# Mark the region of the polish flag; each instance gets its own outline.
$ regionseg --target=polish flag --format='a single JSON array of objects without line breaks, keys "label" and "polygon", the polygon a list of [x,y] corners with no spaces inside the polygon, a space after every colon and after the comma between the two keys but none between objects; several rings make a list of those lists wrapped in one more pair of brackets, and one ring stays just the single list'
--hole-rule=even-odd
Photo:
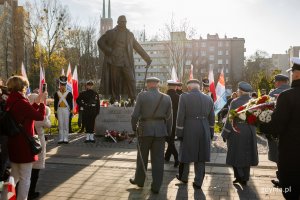
[{"label": "polish flag", "polygon": [[72,81],[73,77],[72,76],[71,67],[70,63],[69,63],[67,71],[67,83],[66,87],[67,91],[71,92],[73,95],[73,90]]},{"label": "polish flag", "polygon": [[190,73],[189,78],[190,80],[193,79],[193,65],[191,63]]},{"label": "polish flag", "polygon": [[[26,71],[25,67],[22,61],[21,68],[21,73],[22,77],[23,77],[29,82]],[[27,95],[31,93],[30,88],[31,87],[28,87],[26,93]]]},{"label": "polish flag", "polygon": [[176,83],[178,81],[178,77],[175,69],[173,65],[171,73],[171,80],[175,81]]},{"label": "polish flag", "polygon": [[216,88],[216,93],[217,99],[215,103],[214,104],[214,109],[216,115],[222,108],[223,108],[227,101],[226,94],[225,84],[225,80],[223,70],[223,68],[222,68],[218,82]]},{"label": "polish flag", "polygon": [[208,77],[209,81],[209,86],[211,94],[212,92],[214,103],[216,100],[216,93],[215,89],[214,80],[213,70],[210,68]]},{"label": "polish flag", "polygon": [[39,89],[39,93],[42,93],[42,88],[44,83],[46,83],[45,78],[45,74],[43,69],[40,64],[40,74]]},{"label": "polish flag", "polygon": [[78,111],[78,105],[76,103],[76,99],[77,99],[79,95],[78,88],[78,79],[77,66],[75,66],[75,68],[73,72],[72,82],[73,94],[73,104],[74,102],[73,106],[74,104],[73,108],[75,109],[73,109],[76,114]]}]

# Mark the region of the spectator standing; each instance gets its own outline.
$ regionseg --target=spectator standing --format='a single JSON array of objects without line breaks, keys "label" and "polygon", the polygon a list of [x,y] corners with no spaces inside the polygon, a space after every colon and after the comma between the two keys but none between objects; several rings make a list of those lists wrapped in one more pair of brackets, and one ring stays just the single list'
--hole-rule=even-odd
[{"label": "spectator standing", "polygon": [[17,200],[26,200],[28,193],[30,185],[30,181],[32,166],[34,161],[37,161],[38,156],[32,154],[30,147],[24,134],[32,136],[34,135],[34,120],[44,120],[45,110],[45,106],[43,102],[46,100],[47,93],[43,93],[38,96],[36,102],[32,106],[29,102],[25,95],[29,84],[25,78],[21,76],[13,76],[8,79],[7,84],[8,89],[10,92],[7,102],[6,108],[10,109],[11,116],[16,122],[22,124],[23,128],[22,129],[23,132],[15,136],[9,137],[8,142],[8,148],[9,158],[11,162],[11,175],[14,179],[16,184],[18,184]]}]

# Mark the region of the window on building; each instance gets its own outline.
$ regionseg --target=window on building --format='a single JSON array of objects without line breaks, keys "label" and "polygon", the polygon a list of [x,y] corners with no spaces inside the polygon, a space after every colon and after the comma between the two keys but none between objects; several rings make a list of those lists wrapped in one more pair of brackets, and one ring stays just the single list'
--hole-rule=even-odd
[{"label": "window on building", "polygon": [[225,77],[227,83],[229,81],[229,77]]},{"label": "window on building", "polygon": [[201,47],[206,47],[206,43],[205,42],[201,42]]},{"label": "window on building", "polygon": [[223,42],[219,41],[218,43],[218,47],[222,47],[223,46]]},{"label": "window on building", "polygon": [[218,53],[218,55],[221,55],[219,56],[223,55],[223,51],[221,50],[219,50]]},{"label": "window on building", "polygon": [[229,55],[229,50],[226,50],[226,55]]},{"label": "window on building", "polygon": [[210,46],[209,49],[209,51],[214,51],[215,50],[214,46]]},{"label": "window on building", "polygon": [[222,59],[218,59],[218,64],[222,65],[223,64],[223,60]]},{"label": "window on building", "polygon": [[202,68],[200,71],[201,73],[205,73],[206,71],[206,70]]},{"label": "window on building", "polygon": [[209,64],[209,68],[212,69],[214,68],[214,65],[213,64]]},{"label": "window on building", "polygon": [[227,48],[229,45],[229,41],[226,41],[226,44],[225,44]]},{"label": "window on building", "polygon": [[201,51],[201,56],[206,56],[206,51]]},{"label": "window on building", "polygon": [[229,69],[227,67],[225,70],[226,73],[229,73]]},{"label": "window on building", "polygon": [[225,61],[227,65],[229,64],[229,60],[227,58],[226,61]]},{"label": "window on building", "polygon": [[209,60],[213,61],[214,59],[214,55],[210,55],[209,58]]}]

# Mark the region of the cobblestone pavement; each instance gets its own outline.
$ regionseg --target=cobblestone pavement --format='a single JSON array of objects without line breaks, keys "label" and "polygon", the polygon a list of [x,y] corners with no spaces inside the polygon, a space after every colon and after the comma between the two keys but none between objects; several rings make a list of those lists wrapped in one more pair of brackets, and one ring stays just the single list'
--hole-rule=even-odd
[{"label": "cobblestone pavement", "polygon": [[[180,183],[175,177],[178,169],[173,167],[173,162],[165,163],[164,179],[162,187],[159,194],[152,194],[150,190],[151,180],[151,165],[150,163],[146,182],[144,188],[139,188],[130,184],[128,180],[134,175],[135,169],[135,162],[137,154],[136,149],[136,143],[128,144],[128,142],[113,143],[105,142],[103,138],[97,138],[96,144],[84,144],[84,134],[71,134],[69,145],[57,145],[55,138],[50,135],[47,150],[46,169],[41,170],[40,177],[37,188],[41,193],[41,199],[50,200],[74,199],[117,200],[134,199],[138,200],[149,199],[170,200],[174,199],[178,200],[185,199],[247,199],[283,199],[280,191],[273,187],[270,180],[275,178],[275,174],[276,168],[274,163],[268,161],[266,154],[261,153],[259,166],[251,168],[251,178],[247,186],[233,185],[232,182],[234,178],[232,169],[225,164],[226,154],[221,152],[212,152],[211,157],[211,162],[206,164],[206,173],[203,185],[201,190],[195,190],[192,185],[194,174],[192,165],[189,183],[186,185]],[[214,143],[218,144],[219,138]],[[219,145],[217,148],[222,149]]]}]

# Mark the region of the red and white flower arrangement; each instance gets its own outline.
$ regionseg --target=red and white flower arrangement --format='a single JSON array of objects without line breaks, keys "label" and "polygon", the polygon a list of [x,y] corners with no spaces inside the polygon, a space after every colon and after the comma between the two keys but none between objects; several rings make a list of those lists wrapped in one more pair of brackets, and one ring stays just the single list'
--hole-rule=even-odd
[{"label": "red and white flower arrangement", "polygon": [[268,95],[264,95],[264,96],[254,99],[249,100],[249,102],[242,106],[234,110],[230,110],[229,119],[232,124],[233,129],[237,132],[239,132],[238,127],[237,129],[236,123],[246,123],[258,127],[263,124],[268,123],[271,121],[271,117],[274,109],[276,100]]}]

